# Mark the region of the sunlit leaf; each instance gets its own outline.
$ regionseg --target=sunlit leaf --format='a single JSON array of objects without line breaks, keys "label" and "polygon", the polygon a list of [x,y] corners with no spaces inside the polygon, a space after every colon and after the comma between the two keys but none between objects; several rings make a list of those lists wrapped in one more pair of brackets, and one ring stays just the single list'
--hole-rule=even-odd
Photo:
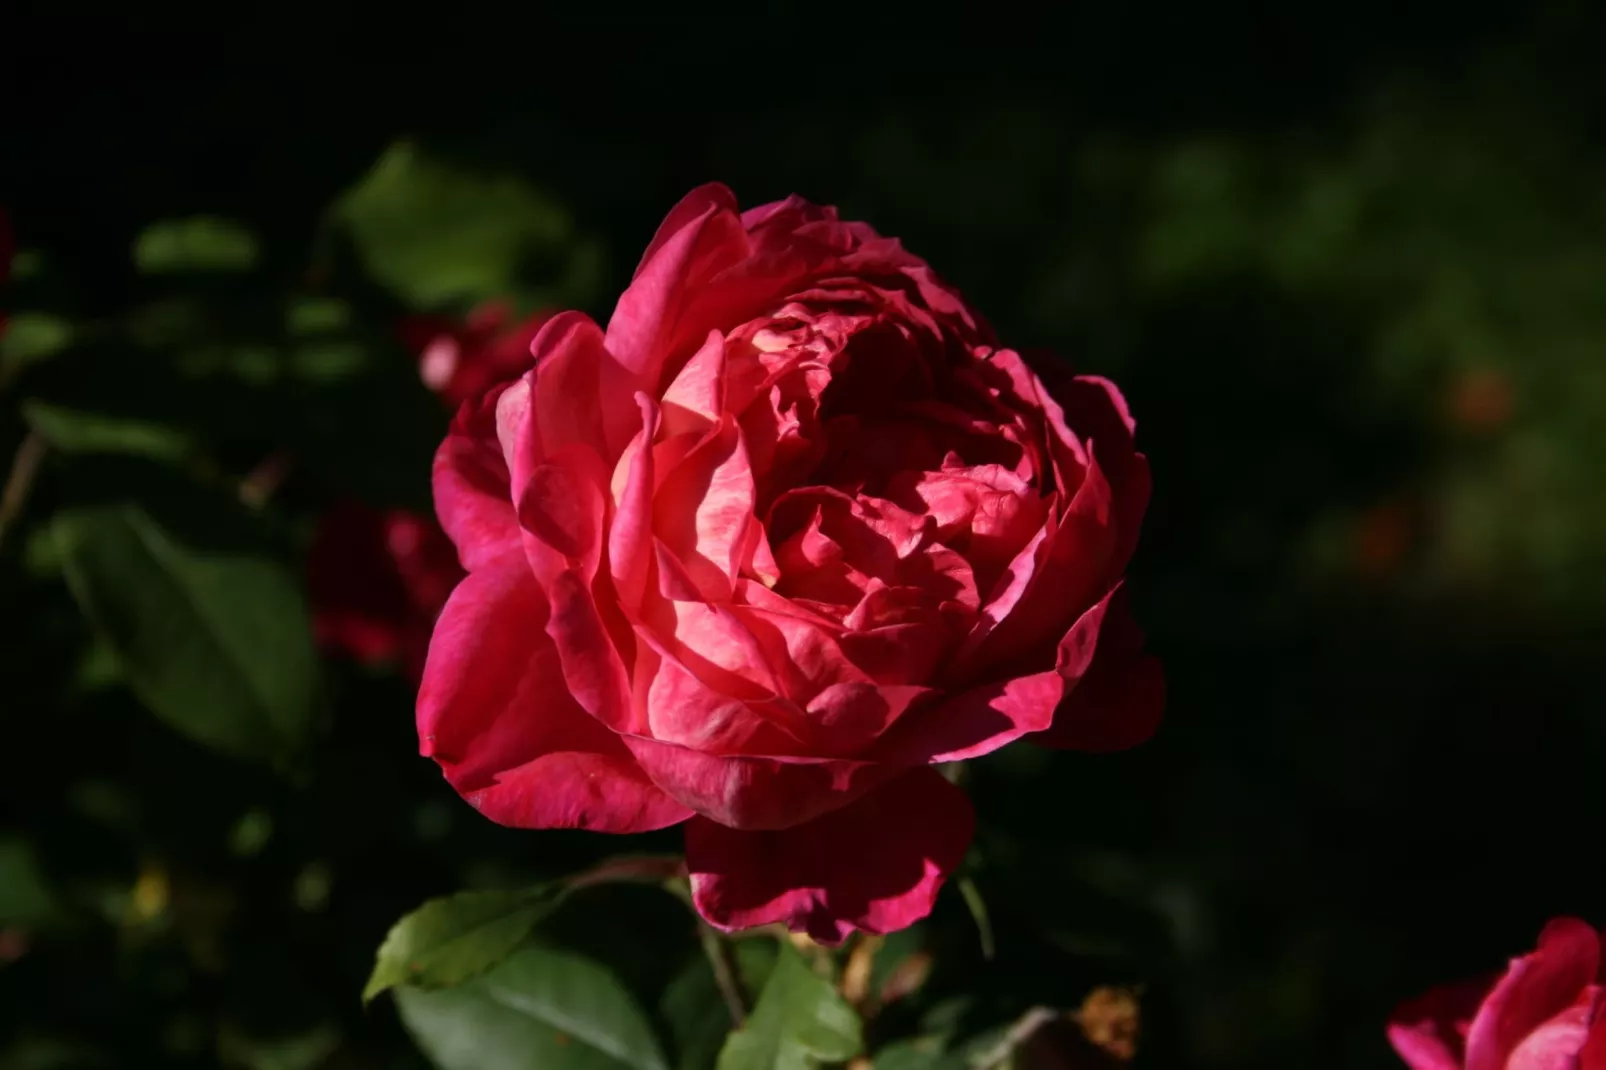
[{"label": "sunlit leaf", "polygon": [[475,173],[430,156],[414,143],[396,143],[337,207],[336,219],[351,239],[368,273],[413,306],[431,308],[457,303],[462,305],[518,294],[527,289],[530,264],[543,260],[564,262],[573,236],[568,214],[533,188],[509,175]]},{"label": "sunlit leaf", "polygon": [[398,988],[396,996],[402,1020],[425,1054],[442,1070],[648,1070],[668,1070],[648,1020],[625,989],[604,967],[584,957],[533,946],[516,953],[490,972],[464,984],[447,989]]},{"label": "sunlit leaf", "polygon": [[845,1061],[858,1053],[862,1045],[862,1028],[858,1016],[828,981],[817,975],[789,943],[780,945],[776,964],[744,1027],[730,1034],[718,1058],[717,1070],[810,1070],[824,1063]]},{"label": "sunlit leaf", "polygon": [[436,987],[459,984],[495,966],[523,943],[538,922],[556,906],[564,892],[560,885],[543,885],[532,888],[508,891],[470,891],[431,900],[395,923],[378,951],[375,966],[362,995],[367,1001],[393,986],[407,984]]}]

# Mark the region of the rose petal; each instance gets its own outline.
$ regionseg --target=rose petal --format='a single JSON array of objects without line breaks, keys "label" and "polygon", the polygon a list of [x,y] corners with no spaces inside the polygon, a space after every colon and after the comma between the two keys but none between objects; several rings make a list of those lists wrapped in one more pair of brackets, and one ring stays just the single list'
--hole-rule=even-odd
[{"label": "rose petal", "polygon": [[998,592],[982,609],[976,629],[958,656],[954,676],[961,679],[985,678],[997,673],[1003,664],[1030,661],[1046,653],[1050,645],[1057,642],[1079,607],[1087,606],[1109,588],[1105,580],[1116,540],[1111,524],[1112,496],[1096,461],[1089,464],[1081,484],[1060,519],[1045,526],[1043,538],[1034,538],[1009,565]]},{"label": "rose petal", "polygon": [[797,825],[852,802],[896,773],[887,765],[849,759],[762,756],[719,756],[639,736],[626,735],[624,741],[648,775],[670,796],[718,824],[741,829],[782,829]]},{"label": "rose petal", "polygon": [[1165,676],[1158,658],[1143,655],[1144,637],[1130,611],[1124,585],[1116,587],[1098,632],[1091,664],[1072,686],[1049,728],[1031,737],[1031,741],[1045,747],[1103,753],[1127,749],[1151,738],[1160,725],[1165,702]]},{"label": "rose petal", "polygon": [[713,182],[693,190],[671,210],[646,251],[629,287],[620,297],[606,330],[605,347],[651,393],[656,394],[663,365],[675,357],[677,330],[686,312],[686,306],[711,276],[745,259],[750,247],[737,212],[736,199],[728,188]]},{"label": "rose petal", "polygon": [[512,501],[509,474],[496,434],[495,413],[501,392],[498,388],[476,402],[467,402],[459,411],[434,459],[432,477],[435,508],[443,527],[455,545],[462,565],[470,570],[487,561],[497,558],[520,545],[520,534]]},{"label": "rose petal", "polygon": [[686,362],[662,396],[665,435],[673,435],[691,432],[705,433],[713,423],[717,423],[724,408],[726,352],[723,335],[715,329],[709,333],[702,347]]},{"label": "rose petal", "polygon": [[1507,971],[1485,999],[1471,1025],[1466,1042],[1466,1070],[1502,1070],[1515,1047],[1533,1030],[1571,1005],[1596,978],[1600,965],[1600,942],[1594,928],[1574,918],[1556,918],[1544,926],[1535,952],[1513,959]]},{"label": "rose petal", "polygon": [[793,828],[780,831],[737,831],[698,817],[687,828],[687,859],[695,905],[708,922],[726,931],[779,922],[826,945],[837,945],[854,930],[883,934],[907,927],[929,914],[942,881],[961,863],[974,829],[974,814],[964,795],[933,770],[916,770],[886,784],[854,804]]},{"label": "rose petal", "polygon": [[437,623],[419,693],[417,716],[422,753],[435,759],[452,785],[480,811],[499,823],[525,828],[579,828],[618,833],[648,831],[683,821],[690,813],[653,785],[615,735],[589,716],[569,697],[554,649],[543,630],[548,611],[547,602],[520,554],[508,554],[471,574],[454,592]]},{"label": "rose petal", "polygon": [[1580,1053],[1578,1070],[1606,1070],[1606,991],[1597,991],[1594,1015],[1587,1039]]},{"label": "rose petal", "polygon": [[900,764],[935,763],[963,760],[984,755],[1028,734],[1040,732],[1054,724],[1055,712],[1066,692],[1087,672],[1094,658],[1098,634],[1115,592],[1110,593],[1082,614],[1057,647],[1055,671],[1032,673],[979,685],[922,710],[903,721],[877,745],[872,753],[879,759]]},{"label": "rose petal", "polygon": [[605,624],[589,585],[579,571],[571,568],[554,576],[548,587],[550,614],[545,628],[558,651],[567,688],[582,709],[616,732],[633,732],[645,729],[632,703],[629,674]]},{"label": "rose petal", "polygon": [[1519,1042],[1505,1062],[1505,1070],[1578,1070],[1580,1054],[1589,1035],[1589,1023],[1594,1001],[1592,992],[1561,1013],[1545,1022]]},{"label": "rose petal", "polygon": [[555,315],[535,337],[531,346],[536,365],[534,398],[538,414],[542,452],[550,455],[573,443],[583,443],[609,462],[618,456],[639,426],[639,414],[632,397],[640,387],[638,379],[620,365],[606,347],[601,329],[587,315],[570,311]]},{"label": "rose petal", "polygon": [[1465,1039],[1471,1020],[1496,978],[1491,976],[1434,987],[1425,994],[1401,1004],[1391,1016],[1387,1031],[1388,1040],[1412,1070],[1461,1070]]},{"label": "rose petal", "polygon": [[754,483],[740,429],[727,415],[661,480],[653,505],[653,529],[682,564],[706,599],[724,601],[730,598],[733,583],[749,562],[742,559],[744,551],[751,553],[754,545],[747,532],[754,519]]}]

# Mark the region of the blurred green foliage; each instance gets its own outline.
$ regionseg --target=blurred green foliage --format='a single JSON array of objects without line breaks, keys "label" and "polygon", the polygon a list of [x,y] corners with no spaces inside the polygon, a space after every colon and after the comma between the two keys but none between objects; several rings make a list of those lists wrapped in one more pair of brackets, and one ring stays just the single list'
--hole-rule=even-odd
[{"label": "blurred green foliage", "polygon": [[[1141,984],[1140,1066],[1391,1067],[1381,1023],[1400,997],[1504,962],[1554,913],[1606,920],[1595,858],[1606,680],[1606,358],[1606,213],[1599,14],[1586,5],[1324,5],[1288,12],[1154,3],[1070,11],[1025,29],[992,15],[955,37],[866,13],[853,29],[792,18],[772,37],[761,11],[699,34],[582,12],[526,33],[486,9],[447,9],[379,59],[351,50],[372,28],[355,14],[295,5],[244,19],[228,47],[110,20],[71,65],[38,73],[1,137],[0,198],[19,239],[0,354],[0,600],[14,626],[0,652],[11,763],[0,794],[0,1066],[321,1068],[808,1065],[865,1050],[882,1070],[1030,1060],[1010,1031],[1039,1008],[1070,1009],[1099,983]],[[796,191],[897,236],[963,289],[1012,345],[1045,347],[1123,384],[1157,488],[1132,580],[1139,614],[1171,676],[1168,722],[1154,743],[1102,758],[1009,748],[967,769],[981,824],[968,870],[994,931],[991,957],[956,887],[918,929],[815,962],[764,936],[729,945],[753,1019],[738,1041],[691,915],[669,894],[641,883],[604,883],[550,903],[539,889],[618,850],[677,850],[673,832],[632,839],[505,830],[481,819],[416,754],[409,686],[399,675],[316,658],[298,571],[317,516],[335,499],[427,510],[429,460],[446,421],[395,329],[405,314],[463,315],[487,297],[606,314],[660,217],[688,187],[717,177],[751,205]],[[868,989],[848,1008],[814,969],[847,981],[869,961]],[[364,1006],[366,979],[399,989]]]}]

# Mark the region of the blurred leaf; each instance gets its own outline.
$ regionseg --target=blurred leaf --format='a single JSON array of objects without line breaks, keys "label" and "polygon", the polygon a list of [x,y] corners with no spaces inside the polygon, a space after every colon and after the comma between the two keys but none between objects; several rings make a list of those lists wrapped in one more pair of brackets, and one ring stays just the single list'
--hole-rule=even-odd
[{"label": "blurred leaf", "polygon": [[562,886],[549,884],[521,890],[464,892],[427,902],[394,925],[377,953],[375,966],[362,995],[366,1002],[395,985],[446,986],[459,984],[495,966],[526,940],[536,923],[557,905],[565,891]]},{"label": "blurred leaf", "polygon": [[[675,1066],[680,1070],[700,1070],[713,1065],[732,1025],[730,1014],[720,994],[708,959],[700,952],[688,960],[685,967],[664,990],[660,1004],[661,1017],[668,1023],[676,1054]],[[742,986],[747,993],[761,992],[776,960],[776,943],[763,937],[733,940],[731,947]]]},{"label": "blurred leaf", "polygon": [[74,329],[69,321],[46,313],[22,312],[10,316],[0,340],[0,367],[18,366],[48,358],[66,347],[72,340]]},{"label": "blurred leaf", "polygon": [[38,927],[55,921],[59,916],[59,907],[29,843],[17,837],[0,838],[0,926]]},{"label": "blurred leaf", "polygon": [[[54,523],[69,587],[94,626],[114,650],[132,689],[155,714],[189,738],[230,754],[282,763],[300,746],[310,729],[318,695],[317,664],[298,576],[249,537],[227,545],[187,542],[141,504],[127,499],[67,508]],[[233,503],[198,492],[181,504],[191,540],[197,526],[239,530]]]},{"label": "blurred leaf", "polygon": [[646,1018],[615,977],[590,959],[533,946],[517,953],[488,973],[457,987],[435,990],[406,987],[395,992],[402,1020],[423,1050],[441,1070],[615,1070],[668,1070]]},{"label": "blurred leaf", "polygon": [[430,157],[412,142],[395,144],[337,207],[336,218],[350,236],[367,271],[414,307],[435,308],[454,303],[469,304],[517,293],[525,264],[540,254],[549,255],[567,245],[572,232],[566,212],[513,176],[476,174]]},{"label": "blurred leaf", "polygon": [[325,1023],[303,1032],[271,1038],[256,1037],[226,1026],[220,1031],[218,1039],[219,1057],[225,1065],[241,1067],[245,1070],[312,1070],[325,1064],[340,1042],[340,1030],[331,1023]]},{"label": "blurred leaf", "polygon": [[81,1039],[56,1036],[31,1036],[17,1039],[0,1050],[0,1065],[9,1070],[88,1070],[119,1065],[118,1061],[105,1051]]},{"label": "blurred leaf", "polygon": [[103,452],[123,453],[163,458],[180,457],[192,451],[195,444],[191,437],[178,429],[133,417],[81,411],[37,400],[28,400],[21,405],[22,412],[29,425],[43,437],[52,448],[68,453]]},{"label": "blurred leaf", "polygon": [[250,270],[258,260],[259,252],[256,238],[239,223],[213,216],[197,216],[153,224],[140,233],[134,245],[133,258],[137,269],[147,274],[240,272]]},{"label": "blurred leaf", "polygon": [[815,974],[799,953],[788,944],[779,944],[777,962],[747,1022],[741,1029],[730,1034],[717,1060],[718,1070],[808,1070],[822,1063],[845,1061],[860,1052],[863,1031],[857,1015],[828,981]]}]

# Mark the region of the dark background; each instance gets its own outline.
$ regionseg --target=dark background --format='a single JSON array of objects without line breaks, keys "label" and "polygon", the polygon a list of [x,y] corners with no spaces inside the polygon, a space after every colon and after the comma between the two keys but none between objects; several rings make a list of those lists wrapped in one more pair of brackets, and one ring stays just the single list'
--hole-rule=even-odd
[{"label": "dark background", "polygon": [[[1604,19],[1587,4],[1212,6],[1149,1],[1044,17],[987,9],[913,15],[758,7],[637,24],[618,11],[550,19],[471,3],[380,15],[304,2],[236,13],[13,18],[0,135],[0,199],[37,271],[20,272],[13,297],[80,323],[116,322],[153,293],[128,256],[140,230],[164,218],[214,214],[241,221],[261,238],[261,264],[228,301],[299,284],[330,251],[327,208],[400,137],[468,172],[518,175],[551,208],[554,237],[519,273],[529,300],[567,300],[604,318],[660,217],[692,185],[719,178],[749,205],[797,192],[897,236],[967,294],[1011,345],[1047,347],[1124,387],[1157,488],[1132,576],[1137,608],[1171,681],[1167,722],[1154,743],[1119,757],[1053,756],[1017,747],[973,764],[967,782],[981,815],[974,874],[997,930],[997,958],[981,963],[965,906],[947,891],[924,937],[938,950],[933,993],[969,993],[977,1024],[1000,1022],[1035,1004],[1074,1006],[1091,983],[1144,984],[1143,1066],[1390,1067],[1382,1026],[1393,1004],[1431,984],[1500,965],[1557,913],[1606,920],[1598,875],[1606,624],[1606,84],[1597,71]],[[387,1005],[365,1012],[356,998],[385,928],[428,894],[565,870],[625,845],[590,836],[496,830],[464,808],[416,751],[405,680],[330,663],[328,735],[288,777],[190,744],[84,665],[87,631],[60,580],[25,537],[69,497],[61,468],[48,466],[0,557],[8,635],[0,654],[6,749],[0,888],[9,951],[0,967],[0,1066],[405,1066],[416,1058]],[[289,546],[332,494],[418,504],[438,426],[396,418],[360,391],[362,449],[389,459],[389,477],[292,481],[279,505]],[[169,413],[173,390],[191,390],[224,470],[246,470],[295,414],[125,366],[107,389],[124,412]],[[571,939],[678,959],[692,947],[682,916],[620,893],[565,926]],[[0,388],[6,457],[24,433],[14,402],[83,382],[31,369]],[[301,1063],[261,1061],[276,1038],[321,1037]],[[655,967],[615,962],[651,1002]],[[397,351],[390,377],[411,382],[412,365]]]}]

